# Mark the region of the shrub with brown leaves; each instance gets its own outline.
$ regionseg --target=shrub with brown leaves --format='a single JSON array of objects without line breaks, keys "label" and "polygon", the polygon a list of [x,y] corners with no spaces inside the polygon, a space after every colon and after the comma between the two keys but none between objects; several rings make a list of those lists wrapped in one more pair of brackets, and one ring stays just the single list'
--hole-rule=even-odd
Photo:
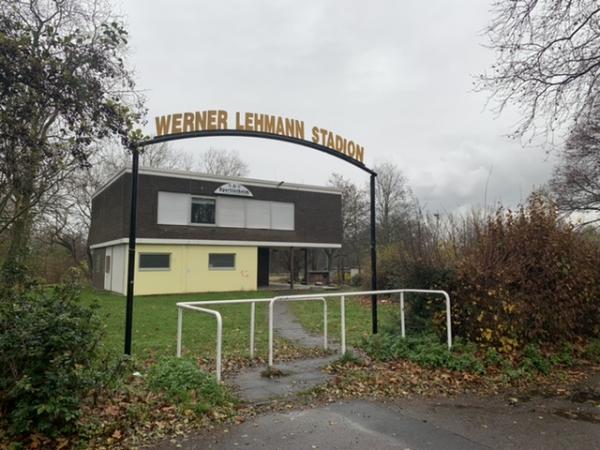
[{"label": "shrub with brown leaves", "polygon": [[498,208],[495,214],[473,225],[473,236],[465,245],[456,261],[454,286],[452,286],[454,332],[467,339],[508,352],[530,342],[555,342],[600,335],[600,246],[559,218],[554,204],[541,194],[533,194],[525,205],[514,211]]}]

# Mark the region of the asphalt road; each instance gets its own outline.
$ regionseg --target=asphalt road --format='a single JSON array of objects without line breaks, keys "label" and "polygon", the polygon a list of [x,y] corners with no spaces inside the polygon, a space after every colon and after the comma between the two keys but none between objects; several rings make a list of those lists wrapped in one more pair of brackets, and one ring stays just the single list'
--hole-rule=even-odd
[{"label": "asphalt road", "polygon": [[460,398],[400,400],[389,404],[362,400],[337,403],[310,409],[262,415],[244,424],[218,429],[209,434],[190,436],[179,442],[165,442],[154,449],[161,450],[174,448],[223,450],[239,448],[267,450],[325,449],[332,450],[365,449],[371,450],[390,449],[416,450],[425,449],[457,450],[484,449],[582,449],[600,449],[600,410],[596,404],[576,404],[566,399],[529,399],[512,404],[502,397],[482,398],[464,396]]}]

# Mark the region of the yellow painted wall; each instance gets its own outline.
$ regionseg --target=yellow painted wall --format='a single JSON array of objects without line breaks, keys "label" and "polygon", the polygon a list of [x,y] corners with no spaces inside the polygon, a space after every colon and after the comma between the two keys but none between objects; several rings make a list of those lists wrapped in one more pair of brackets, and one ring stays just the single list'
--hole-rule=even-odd
[{"label": "yellow painted wall", "polygon": [[[141,244],[137,246],[135,282],[135,295],[144,295],[195,292],[207,292],[253,290],[257,290],[257,247],[221,246],[175,245]],[[171,253],[171,267],[169,271],[153,270],[139,270],[139,253]],[[208,270],[209,253],[235,253],[235,270]]]}]

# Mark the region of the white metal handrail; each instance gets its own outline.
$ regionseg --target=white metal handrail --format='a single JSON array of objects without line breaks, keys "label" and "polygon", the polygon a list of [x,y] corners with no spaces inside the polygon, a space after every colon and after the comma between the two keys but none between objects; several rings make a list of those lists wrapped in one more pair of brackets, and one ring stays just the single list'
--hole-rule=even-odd
[{"label": "white metal handrail", "polygon": [[[344,354],[346,350],[345,327],[345,297],[372,295],[400,294],[401,312],[401,327],[402,337],[405,338],[404,323],[404,293],[412,293],[435,294],[442,295],[445,299],[446,311],[447,343],[449,350],[452,346],[451,315],[451,307],[450,298],[447,292],[440,290],[410,289],[393,289],[389,290],[363,291],[338,293],[304,294],[292,295],[275,297],[273,300],[307,300],[313,298],[324,298],[339,297],[341,302],[340,305],[342,342],[341,350]],[[271,339],[269,341],[269,366],[272,366],[273,343]],[[272,313],[270,310],[270,318]],[[270,333],[272,333],[271,326]]]},{"label": "white metal handrail", "polygon": [[273,366],[273,306],[276,301],[322,300],[324,304],[324,347],[327,348],[327,304],[326,299],[338,297],[340,301],[341,353],[346,353],[345,297],[372,295],[400,294],[401,330],[401,336],[405,338],[404,293],[438,294],[445,297],[446,309],[447,342],[449,350],[452,345],[451,316],[451,304],[449,295],[442,290],[408,289],[391,289],[389,290],[340,292],[330,293],[289,295],[270,298],[221,300],[178,302],[177,356],[181,357],[183,310],[188,309],[206,313],[215,316],[217,320],[217,372],[216,377],[219,382],[221,378],[222,318],[218,311],[197,306],[218,305],[251,304],[250,319],[250,356],[254,358],[255,328],[255,303],[269,303],[269,366]]},{"label": "white metal handrail", "polygon": [[217,322],[216,357],[216,378],[217,382],[221,382],[221,372],[222,350],[222,316],[218,311],[191,305],[178,305],[178,317],[177,340],[177,357],[181,357],[182,330],[183,324],[183,310],[186,309],[197,311],[212,315],[216,318]]},{"label": "white metal handrail", "polygon": [[200,305],[204,306],[209,305],[251,304],[250,319],[250,337],[249,341],[250,343],[249,347],[250,357],[254,359],[255,347],[255,307],[256,303],[265,303],[270,302],[272,298],[259,298],[255,299],[243,299],[221,300],[198,301],[186,302],[178,302],[176,306],[196,306]]},{"label": "white metal handrail", "polygon": [[268,346],[269,350],[268,359],[268,364],[270,368],[273,364],[273,356],[274,312],[273,314],[275,301],[316,301],[320,300],[323,302],[324,342],[324,348],[326,351],[328,347],[327,330],[328,317],[327,306],[327,302],[323,296],[318,296],[314,297],[312,295],[309,299],[303,297],[290,299],[282,297],[276,297],[270,300],[269,305],[269,325]]}]

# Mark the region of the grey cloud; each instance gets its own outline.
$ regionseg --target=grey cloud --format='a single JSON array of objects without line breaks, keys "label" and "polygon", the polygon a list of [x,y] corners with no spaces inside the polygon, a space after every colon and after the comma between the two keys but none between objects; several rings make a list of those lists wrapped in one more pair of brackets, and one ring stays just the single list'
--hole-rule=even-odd
[{"label": "grey cloud", "polygon": [[[215,108],[276,114],[304,120],[308,130],[314,125],[325,127],[365,145],[368,165],[392,159],[404,170],[415,193],[431,208],[450,211],[481,203],[487,181],[489,200],[501,200],[513,204],[548,178],[552,166],[539,149],[525,149],[504,137],[517,117],[512,110],[497,119],[484,109],[486,95],[471,93],[472,75],[486,70],[494,57],[482,45],[481,31],[489,20],[489,4],[480,0],[384,1],[240,1],[204,2],[176,0],[129,0],[122,5],[130,24],[132,52],[131,61],[137,70],[139,87],[147,90],[150,123],[147,131],[152,133],[152,116],[171,112]],[[361,183],[366,180],[360,171],[334,159],[305,148],[257,140],[224,138],[183,142],[176,145],[190,152],[214,146],[237,149],[249,163],[252,176],[321,184],[326,182],[332,172],[341,172]]]}]

